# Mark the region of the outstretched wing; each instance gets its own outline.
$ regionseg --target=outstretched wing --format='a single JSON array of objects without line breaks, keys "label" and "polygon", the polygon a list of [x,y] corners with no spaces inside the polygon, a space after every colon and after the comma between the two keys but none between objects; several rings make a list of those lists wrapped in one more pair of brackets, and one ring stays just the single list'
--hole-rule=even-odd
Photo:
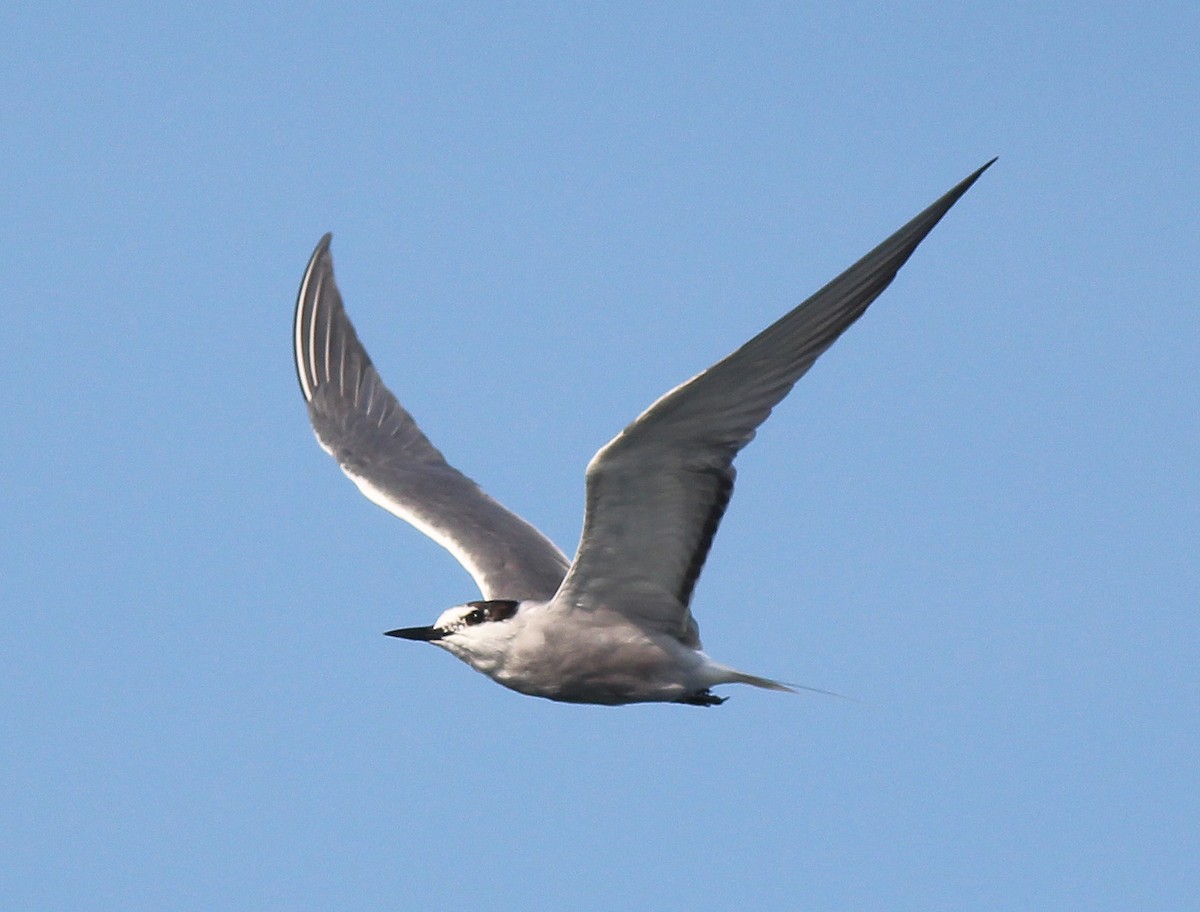
[{"label": "outstretched wing", "polygon": [[817,293],[720,362],[663,396],[596,454],[588,466],[585,522],[578,553],[556,599],[566,606],[609,607],[650,628],[665,631],[694,646],[699,644],[697,627],[687,605],[733,490],[735,455],[752,440],[758,427],[818,358],[884,290],[923,239],[992,162],[973,173]]},{"label": "outstretched wing", "polygon": [[531,525],[492,499],[473,481],[449,465],[383,383],[348,318],[335,282],[328,233],[313,252],[299,289],[294,324],[295,362],[299,381],[318,441],[368,499],[408,522],[447,549],[471,574],[486,599],[547,599],[557,590],[569,565],[563,553]]}]

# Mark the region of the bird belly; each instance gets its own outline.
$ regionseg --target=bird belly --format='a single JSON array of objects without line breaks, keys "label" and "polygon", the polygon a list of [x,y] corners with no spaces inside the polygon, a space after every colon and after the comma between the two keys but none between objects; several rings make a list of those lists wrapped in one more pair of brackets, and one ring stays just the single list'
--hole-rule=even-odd
[{"label": "bird belly", "polygon": [[571,630],[548,630],[528,640],[522,649],[514,651],[492,676],[498,683],[525,694],[565,702],[617,705],[638,702],[677,701],[695,690],[690,666],[696,664],[697,653],[666,637],[647,633],[627,625],[600,627],[589,625],[573,634]]}]

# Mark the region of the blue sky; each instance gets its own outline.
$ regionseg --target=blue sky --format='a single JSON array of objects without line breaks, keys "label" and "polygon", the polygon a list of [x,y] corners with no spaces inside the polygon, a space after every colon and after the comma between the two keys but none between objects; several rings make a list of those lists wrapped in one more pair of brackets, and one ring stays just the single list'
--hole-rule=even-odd
[{"label": "blue sky", "polygon": [[[9,4],[0,15],[7,51],[0,60],[0,196],[7,351],[3,502],[0,906],[17,910],[732,909],[1181,909],[1200,889],[1198,392],[1196,5],[1122,4],[216,4],[164,11],[161,4]],[[309,251],[328,229],[349,311],[384,377],[451,460],[572,552],[581,522],[584,466],[594,451],[659,394],[735,348],[992,155],[1001,159],[927,239],[893,286],[800,384],[739,460],[739,486],[693,603],[710,653],[747,670],[841,692],[853,701],[732,689],[722,708],[562,706],[505,692],[437,650],[380,636],[476,596],[470,579],[441,549],[361,498],[312,439],[289,358],[292,299]]]}]

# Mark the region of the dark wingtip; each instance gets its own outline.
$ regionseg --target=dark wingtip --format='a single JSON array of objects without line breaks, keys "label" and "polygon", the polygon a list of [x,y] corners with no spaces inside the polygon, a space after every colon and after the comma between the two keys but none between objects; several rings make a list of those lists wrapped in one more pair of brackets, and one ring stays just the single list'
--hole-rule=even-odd
[{"label": "dark wingtip", "polygon": [[[998,156],[994,156],[977,170],[972,176],[972,178],[976,179],[980,176],[998,161]],[[326,236],[328,239],[329,235]]]},{"label": "dark wingtip", "polygon": [[985,163],[957,185],[950,193],[955,195],[956,199],[965,193],[979,178],[985,172],[999,159],[997,155]]},{"label": "dark wingtip", "polygon": [[961,181],[930,207],[926,212],[939,210],[943,214],[969,190],[974,183],[998,160],[998,156],[992,158]]},{"label": "dark wingtip", "polygon": [[318,260],[324,256],[328,256],[332,239],[332,233],[327,231],[320,239],[314,248],[310,256],[306,270],[306,274],[310,274]]},{"label": "dark wingtip", "polygon": [[889,261],[889,274],[880,291],[887,285],[916,249],[942,218],[988,169],[997,161],[998,157],[993,157],[941,196],[854,266],[848,272],[856,268],[870,258],[884,253]]}]

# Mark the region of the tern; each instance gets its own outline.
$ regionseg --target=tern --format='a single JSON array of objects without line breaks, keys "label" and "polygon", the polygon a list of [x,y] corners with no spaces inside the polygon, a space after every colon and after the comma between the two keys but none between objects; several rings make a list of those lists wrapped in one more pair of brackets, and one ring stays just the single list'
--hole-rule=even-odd
[{"label": "tern", "polygon": [[586,508],[580,544],[573,561],[533,526],[487,495],[475,482],[451,466],[382,381],[348,317],[334,279],[329,233],[317,244],[300,283],[294,321],[295,362],[300,385],[318,441],[368,499],[406,521],[448,550],[474,579],[483,597],[448,609],[430,625],[391,630],[388,635],[437,645],[502,685],[520,693],[565,702],[613,705],[660,701],[712,707],[725,701],[710,688],[735,682],[778,691],[792,691],[788,684],[736,670],[710,658],[703,650],[689,602],[735,483],[734,458],[796,382],[889,284],[927,234],[995,159],[975,171],[823,288],[725,358],[661,397],[594,455],[586,469]]}]

